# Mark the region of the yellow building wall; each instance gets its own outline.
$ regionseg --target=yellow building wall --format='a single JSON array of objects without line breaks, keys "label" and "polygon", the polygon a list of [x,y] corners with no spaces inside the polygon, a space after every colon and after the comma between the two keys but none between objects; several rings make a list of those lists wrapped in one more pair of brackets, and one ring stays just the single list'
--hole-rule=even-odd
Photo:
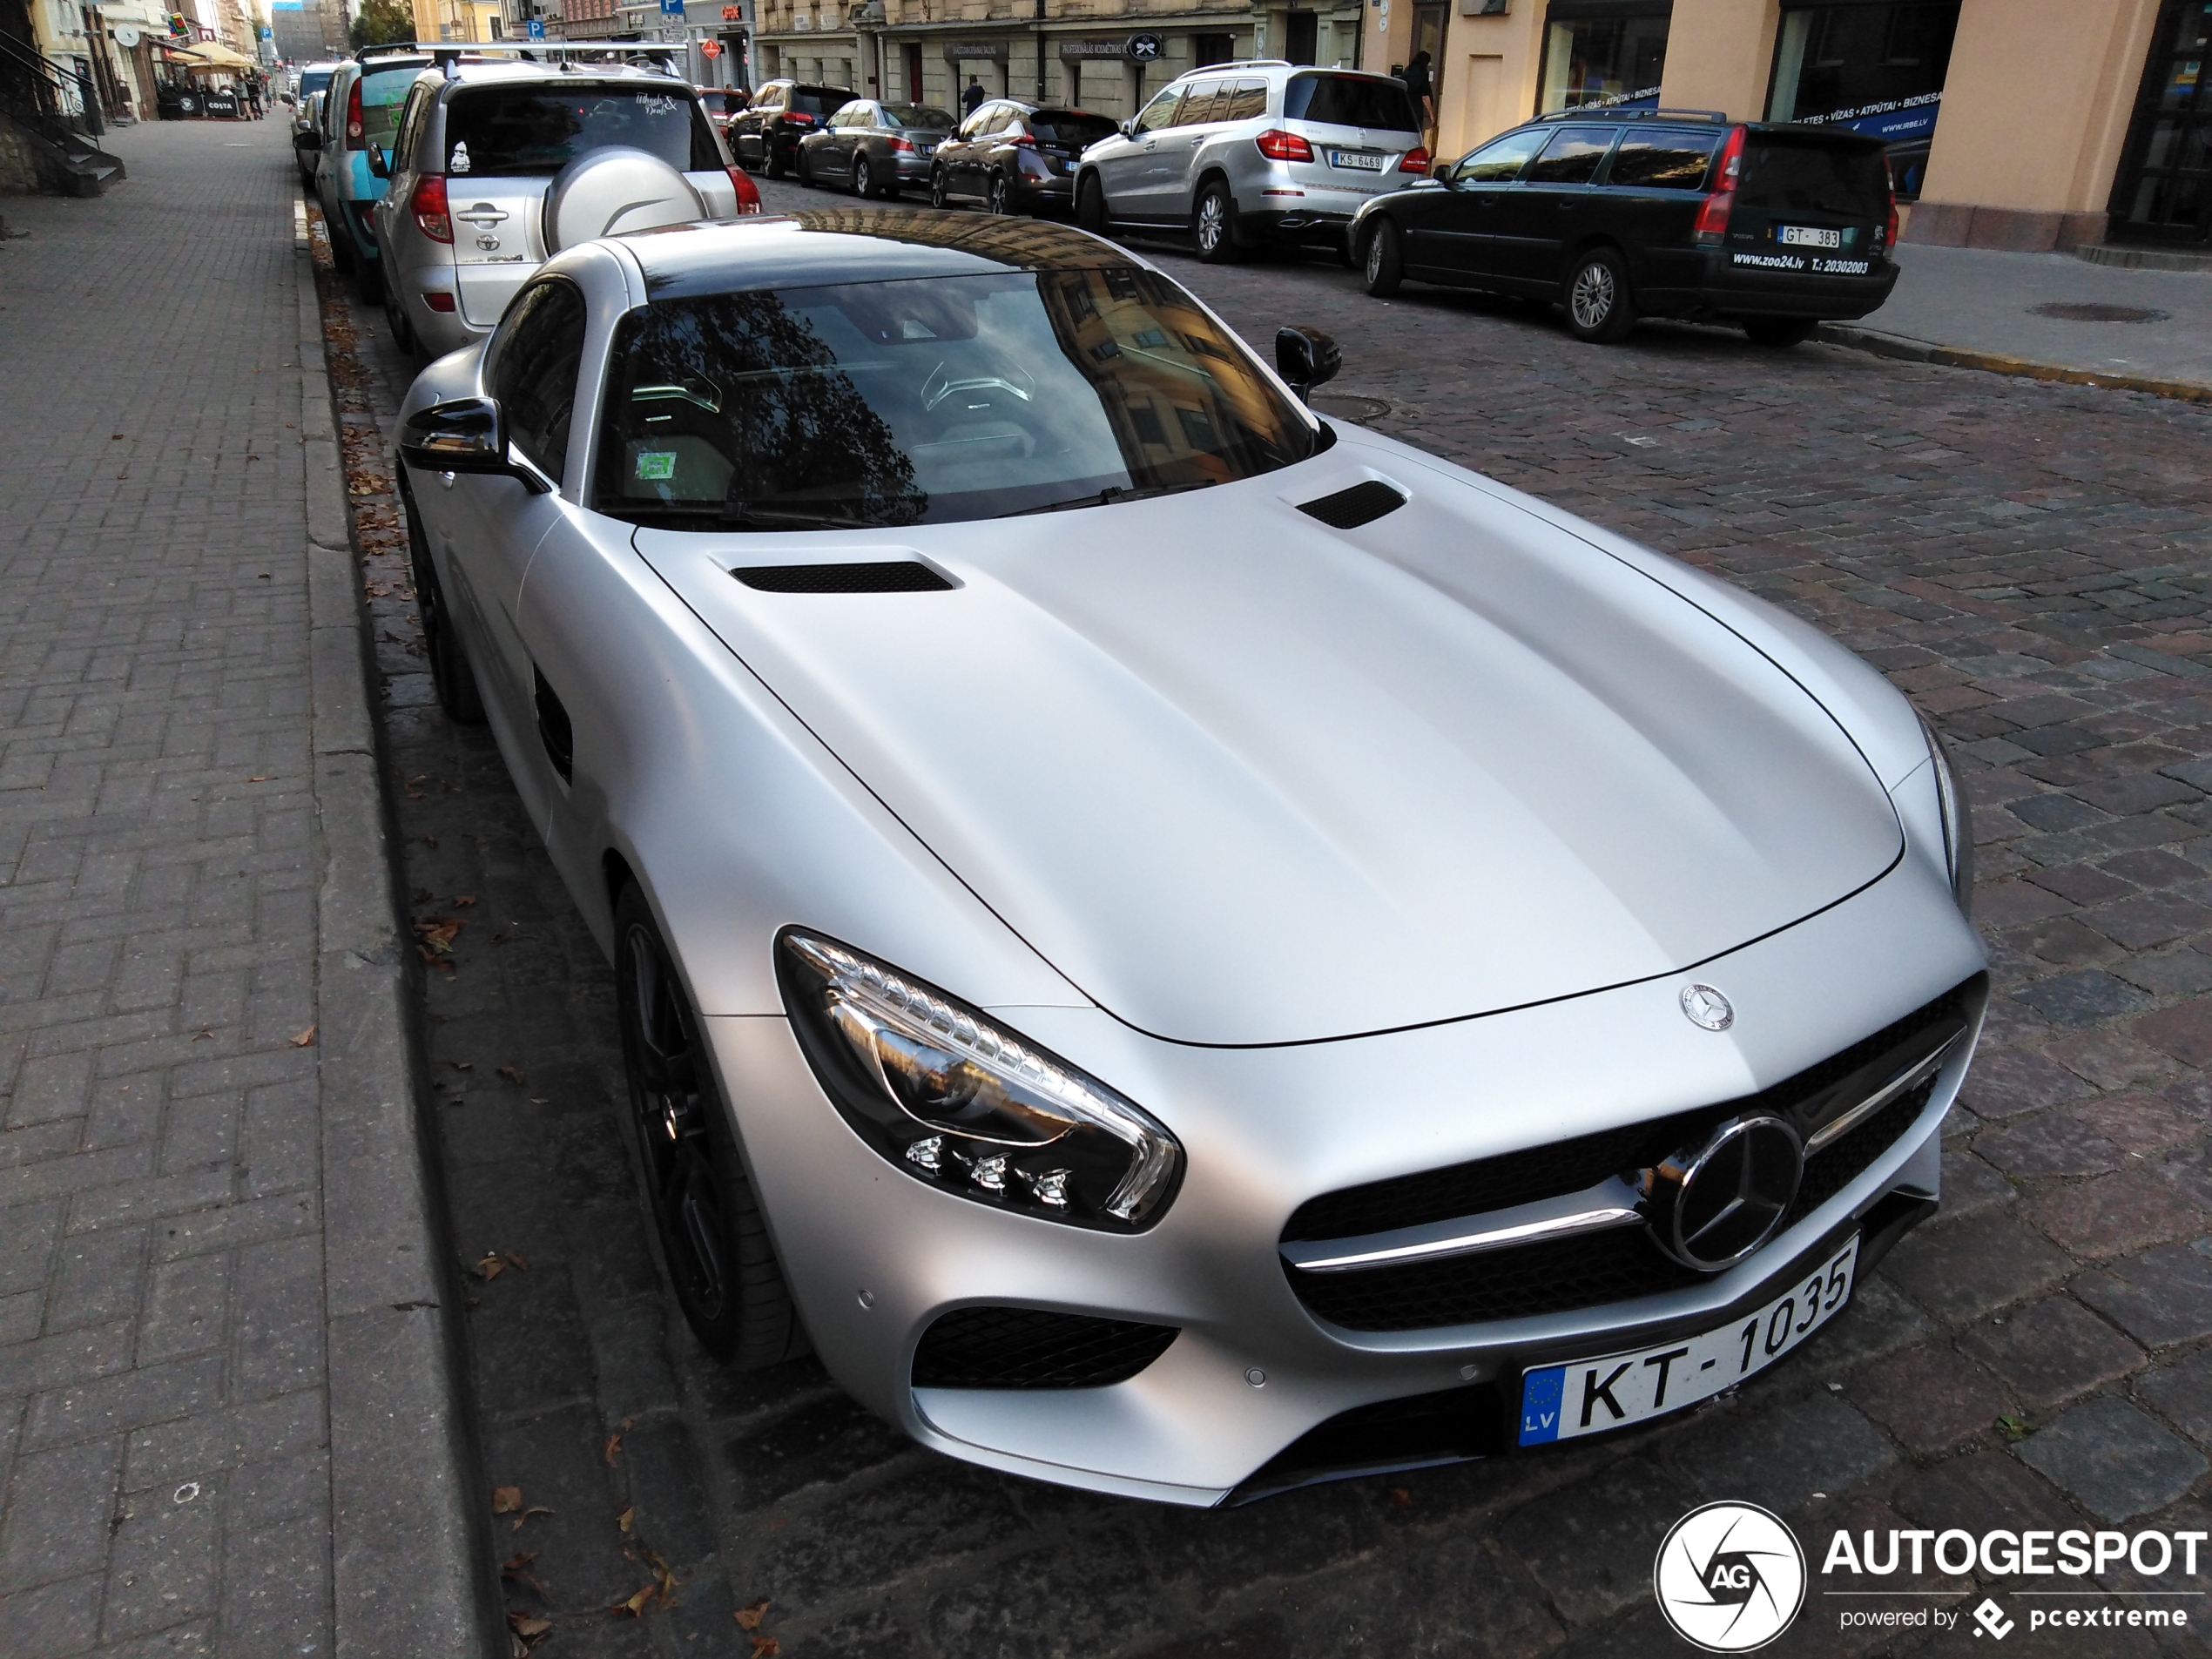
[{"label": "yellow building wall", "polygon": [[1970,226],[1958,239],[1987,246],[2053,246],[2052,239],[2033,239],[2047,227],[2062,241],[2080,239],[2055,223],[2069,216],[2092,216],[2101,227],[2156,19],[2157,0],[1964,0],[1913,239],[1954,239],[1945,233],[1961,208],[1971,208],[1992,228],[1978,236]]},{"label": "yellow building wall", "polygon": [[[1454,160],[1491,137],[1528,118],[1535,107],[1544,28],[1544,9],[1538,0],[1522,0],[1521,6],[1503,16],[1453,16],[1447,27],[1441,62],[1436,68],[1439,118],[1438,157]],[[1411,10],[1400,0],[1393,0],[1393,23],[1399,8],[1405,9],[1406,29],[1394,55],[1384,59],[1367,57],[1370,64],[1401,62],[1411,41]]]},{"label": "yellow building wall", "polygon": [[1662,77],[1660,103],[1665,108],[1722,111],[1735,121],[1764,118],[1780,13],[1778,0],[1675,0]]}]

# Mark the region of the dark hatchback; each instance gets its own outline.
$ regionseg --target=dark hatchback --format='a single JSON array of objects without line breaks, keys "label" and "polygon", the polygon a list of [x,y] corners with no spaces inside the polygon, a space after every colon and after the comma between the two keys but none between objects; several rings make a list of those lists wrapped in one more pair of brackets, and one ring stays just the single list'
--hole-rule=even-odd
[{"label": "dark hatchback", "polygon": [[1076,165],[1086,148],[1120,132],[1111,118],[1078,110],[1042,106],[1019,99],[998,99],[984,103],[965,118],[954,136],[938,146],[930,176],[931,200],[939,208],[960,199],[978,200],[995,213],[1066,212],[1072,205]]},{"label": "dark hatchback", "polygon": [[771,179],[781,178],[793,168],[799,140],[826,125],[831,116],[857,96],[849,89],[774,79],[754,91],[748,107],[731,116],[723,129],[734,159],[744,169],[763,169]]},{"label": "dark hatchback", "polygon": [[1819,320],[1861,318],[1885,303],[1898,275],[1891,256],[1898,220],[1881,143],[1851,133],[1794,125],[1730,124],[1721,116],[1662,111],[1575,112],[1545,118],[1501,135],[1422,182],[1372,200],[1353,220],[1352,246],[1371,294],[1389,295],[1406,279],[1558,301],[1577,337],[1606,342],[1625,338],[1641,315],[1737,322],[1756,342],[1785,347],[1806,337]]}]

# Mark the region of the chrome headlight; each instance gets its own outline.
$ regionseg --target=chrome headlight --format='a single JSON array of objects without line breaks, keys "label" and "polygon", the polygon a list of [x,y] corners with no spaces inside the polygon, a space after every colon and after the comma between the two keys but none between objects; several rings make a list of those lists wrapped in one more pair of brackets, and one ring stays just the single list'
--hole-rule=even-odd
[{"label": "chrome headlight", "polygon": [[1140,1230],[1157,1219],[1174,1193],[1183,1166],[1182,1147],[1160,1123],[1116,1093],[962,1003],[836,942],[792,929],[779,940],[778,968],[788,1010],[803,1050],[832,1102],[862,1139],[911,1176],[968,1199],[1074,1224],[1120,1231]]},{"label": "chrome headlight", "polygon": [[1961,913],[1970,917],[1973,881],[1973,844],[1970,806],[1941,739],[1924,715],[1919,720],[1930,754],[1939,802],[1946,860],[1954,895]]}]

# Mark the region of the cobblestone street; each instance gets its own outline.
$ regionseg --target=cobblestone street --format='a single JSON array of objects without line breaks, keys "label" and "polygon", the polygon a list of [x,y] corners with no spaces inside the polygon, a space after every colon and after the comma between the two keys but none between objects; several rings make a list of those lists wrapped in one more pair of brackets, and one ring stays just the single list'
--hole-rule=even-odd
[{"label": "cobblestone street", "polygon": [[[1265,352],[1278,324],[1310,323],[1338,337],[1345,368],[1318,402],[1720,574],[1810,619],[1883,668],[1947,735],[1971,779],[1980,860],[1978,911],[1997,983],[1979,1060],[1948,1127],[1944,1210],[1862,1284],[1849,1315],[1736,1395],[1650,1429],[1566,1449],[1298,1491],[1235,1511],[1188,1512],[1002,1478],[918,1449],[846,1399],[812,1360],[738,1377],[704,1359],[662,1284],[625,1130],[610,974],[560,887],[486,732],[448,726],[430,692],[388,496],[361,495],[411,374],[378,312],[341,301],[325,273],[384,687],[386,753],[417,932],[453,1244],[469,1271],[468,1326],[483,1489],[517,1488],[494,1524],[509,1609],[557,1656],[744,1652],[739,1609],[791,1659],[993,1659],[1030,1655],[1164,1659],[1676,1651],[1649,1588],[1656,1541],[1695,1502],[1731,1497],[1769,1506],[1801,1527],[2212,1527],[2212,408],[1805,347],[1777,354],[1722,329],[1649,326],[1623,347],[1585,347],[1526,306],[1424,290],[1376,302],[1332,260],[1204,266],[1176,248],[1144,249]],[[1943,1643],[1930,1632],[1844,1634],[1816,1595],[1789,1651],[1889,1652]],[[2200,1635],[2069,1634],[2067,1654],[2202,1651]],[[769,209],[850,205],[771,183]],[[2060,1651],[2023,1629],[2006,1651]]]}]

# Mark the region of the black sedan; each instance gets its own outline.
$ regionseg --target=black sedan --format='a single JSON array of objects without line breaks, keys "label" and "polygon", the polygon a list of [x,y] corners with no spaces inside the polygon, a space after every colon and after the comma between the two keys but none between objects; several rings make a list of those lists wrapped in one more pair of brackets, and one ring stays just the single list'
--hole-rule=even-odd
[{"label": "black sedan", "polygon": [[1641,314],[1737,322],[1759,343],[1785,347],[1806,337],[1819,320],[1859,318],[1883,304],[1898,277],[1890,255],[1898,223],[1880,143],[1850,132],[1608,108],[1544,118],[1495,138],[1431,179],[1371,200],[1354,219],[1350,235],[1370,293],[1387,296],[1406,278],[1561,302],[1570,331],[1586,341],[1622,340]]},{"label": "black sedan", "polygon": [[732,117],[724,131],[737,165],[750,170],[764,170],[771,179],[779,179],[792,168],[799,142],[806,135],[822,127],[833,113],[854,100],[855,94],[849,89],[774,79],[757,90],[748,107]]},{"label": "black sedan", "polygon": [[857,99],[835,112],[826,125],[799,139],[795,170],[801,185],[841,185],[861,197],[896,198],[902,186],[922,187],[928,184],[935,152],[958,124],[953,114],[936,106]]},{"label": "black sedan", "polygon": [[981,200],[994,213],[1066,212],[1071,206],[1076,166],[1085,148],[1119,132],[1118,123],[1101,114],[1000,98],[982,104],[963,121],[955,135],[939,148],[930,179],[932,205],[941,207],[959,199]]}]

